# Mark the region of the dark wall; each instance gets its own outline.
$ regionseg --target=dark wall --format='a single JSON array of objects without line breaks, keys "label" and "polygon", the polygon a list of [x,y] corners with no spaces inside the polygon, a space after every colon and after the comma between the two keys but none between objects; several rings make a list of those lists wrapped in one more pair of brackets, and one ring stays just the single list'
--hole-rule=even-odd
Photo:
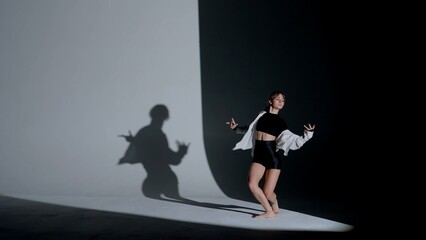
[{"label": "dark wall", "polygon": [[276,192],[284,208],[291,209],[354,224],[360,221],[357,214],[361,207],[358,200],[362,181],[359,177],[360,166],[356,144],[349,140],[349,134],[357,131],[358,124],[353,125],[359,118],[360,107],[352,103],[361,97],[357,91],[362,85],[360,78],[368,69],[367,65],[360,63],[365,48],[363,22],[356,17],[361,7],[348,4],[316,1],[236,1],[221,0],[217,1],[199,1],[202,93],[204,141],[208,160],[215,179],[222,190],[229,197],[254,201],[246,185],[247,173],[250,162],[250,151],[232,151],[233,145],[242,138],[229,129],[225,122],[233,116],[241,125],[249,124],[264,106],[270,93],[274,90],[283,90],[286,95],[286,104],[280,115],[285,118],[292,132],[302,134],[304,124],[309,122],[317,125],[313,139],[299,150],[290,152],[285,162]]}]

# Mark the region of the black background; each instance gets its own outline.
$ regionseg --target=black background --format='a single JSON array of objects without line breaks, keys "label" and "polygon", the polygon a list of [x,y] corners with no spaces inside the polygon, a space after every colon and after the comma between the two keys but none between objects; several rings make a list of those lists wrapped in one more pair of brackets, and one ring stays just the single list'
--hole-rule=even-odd
[{"label": "black background", "polygon": [[374,114],[370,113],[376,103],[372,100],[376,93],[370,82],[375,76],[375,65],[379,50],[375,48],[379,41],[375,5],[357,2],[333,1],[218,1],[199,1],[201,67],[204,141],[208,160],[215,179],[222,191],[229,197],[254,201],[246,184],[248,168],[251,160],[250,151],[232,151],[233,147],[243,136],[235,134],[225,123],[233,116],[240,125],[249,124],[266,105],[269,94],[275,90],[282,90],[286,96],[286,104],[280,115],[285,118],[291,131],[299,135],[303,134],[303,124],[316,123],[314,137],[299,150],[290,152],[285,162],[276,190],[280,203],[280,207],[331,219],[363,228],[372,220],[371,207],[374,197],[370,192],[374,186],[373,170],[377,164],[366,159],[376,156],[370,153],[375,146],[371,139],[375,136],[366,125],[374,125]]}]

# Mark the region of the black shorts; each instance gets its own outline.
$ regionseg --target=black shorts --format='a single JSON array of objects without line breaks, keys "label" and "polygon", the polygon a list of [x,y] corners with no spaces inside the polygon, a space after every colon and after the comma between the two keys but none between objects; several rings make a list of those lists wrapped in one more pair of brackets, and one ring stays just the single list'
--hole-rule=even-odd
[{"label": "black shorts", "polygon": [[252,162],[254,162],[258,163],[262,165],[267,169],[281,169],[282,163],[284,156],[282,151],[276,151],[276,142],[274,141],[264,141],[256,140],[255,143]]}]

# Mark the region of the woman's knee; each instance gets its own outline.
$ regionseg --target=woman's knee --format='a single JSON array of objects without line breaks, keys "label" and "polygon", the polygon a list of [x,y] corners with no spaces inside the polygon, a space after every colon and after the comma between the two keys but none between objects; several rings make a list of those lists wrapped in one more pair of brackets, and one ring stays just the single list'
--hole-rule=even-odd
[{"label": "woman's knee", "polygon": [[259,188],[258,183],[254,181],[249,181],[248,184],[249,189],[253,192],[254,191]]},{"label": "woman's knee", "polygon": [[276,194],[272,191],[264,191],[264,193],[268,200],[272,201],[275,200],[276,196]]}]

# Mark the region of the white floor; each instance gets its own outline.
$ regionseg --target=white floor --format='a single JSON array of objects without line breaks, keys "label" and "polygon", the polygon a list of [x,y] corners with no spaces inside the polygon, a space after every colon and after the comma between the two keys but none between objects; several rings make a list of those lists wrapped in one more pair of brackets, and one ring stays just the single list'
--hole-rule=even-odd
[{"label": "white floor", "polygon": [[180,221],[246,229],[271,230],[294,231],[344,232],[352,230],[353,226],[338,222],[288,210],[282,208],[278,217],[265,219],[256,219],[251,216],[261,213],[262,208],[260,204],[237,200],[224,197],[202,198],[191,198],[191,201],[180,201],[182,202],[158,200],[147,198],[143,196],[135,197],[93,197],[59,196],[23,195],[9,195],[8,196],[22,199],[73,207],[122,213]]}]

